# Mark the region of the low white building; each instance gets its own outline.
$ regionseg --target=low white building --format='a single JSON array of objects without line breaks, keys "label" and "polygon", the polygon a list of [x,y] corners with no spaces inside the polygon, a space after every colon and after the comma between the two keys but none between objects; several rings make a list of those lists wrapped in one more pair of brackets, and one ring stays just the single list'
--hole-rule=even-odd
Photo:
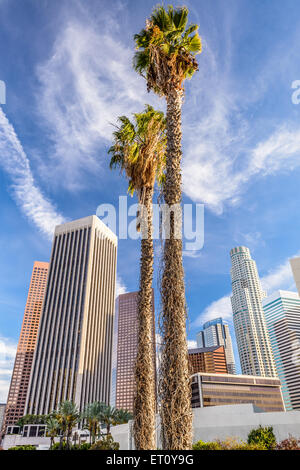
[{"label": "low white building", "polygon": [[[193,409],[193,442],[195,443],[200,440],[205,441],[225,440],[227,438],[235,438],[238,440],[246,440],[250,431],[260,426],[272,426],[277,442],[279,442],[291,436],[300,438],[300,411],[278,412],[262,412],[252,404],[241,404],[237,405],[233,405],[215,406]],[[112,436],[116,441],[120,443],[120,450],[130,450],[134,448],[132,436],[129,430],[131,425],[125,424],[120,426],[116,426],[111,429]],[[158,419],[157,426],[157,447],[161,449],[160,436],[160,428]]]}]

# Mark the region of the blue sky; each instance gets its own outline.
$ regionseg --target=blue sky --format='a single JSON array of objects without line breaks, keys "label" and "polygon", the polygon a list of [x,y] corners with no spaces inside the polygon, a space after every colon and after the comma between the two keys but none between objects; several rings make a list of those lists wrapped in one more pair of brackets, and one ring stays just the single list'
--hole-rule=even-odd
[{"label": "blue sky", "polygon": [[[7,90],[6,104],[0,107],[0,193],[1,201],[0,224],[1,261],[0,266],[0,401],[5,400],[34,260],[49,260],[53,228],[56,224],[95,213],[100,203],[117,203],[119,195],[126,195],[126,180],[108,169],[107,150],[110,144],[112,124],[119,115],[140,111],[146,102],[164,110],[164,101],[146,92],[144,81],[132,71],[131,62],[134,49],[132,35],[141,29],[155,2],[148,1],[56,0],[0,0],[0,80],[5,81]],[[230,294],[230,248],[242,244],[248,246],[257,264],[264,286],[269,293],[279,288],[295,289],[288,259],[300,252],[299,184],[300,174],[300,106],[292,103],[292,82],[300,79],[298,52],[300,40],[300,3],[296,0],[226,0],[185,1],[190,11],[190,21],[199,23],[204,52],[199,57],[199,73],[187,84],[183,115],[183,168],[184,202],[205,203],[205,240],[203,249],[184,258],[188,312],[188,336],[191,341],[204,320],[221,315],[231,323]],[[138,286],[139,243],[132,240],[120,240],[118,257],[118,281],[120,289],[136,290]],[[155,278],[157,312],[159,308],[157,282]]]}]

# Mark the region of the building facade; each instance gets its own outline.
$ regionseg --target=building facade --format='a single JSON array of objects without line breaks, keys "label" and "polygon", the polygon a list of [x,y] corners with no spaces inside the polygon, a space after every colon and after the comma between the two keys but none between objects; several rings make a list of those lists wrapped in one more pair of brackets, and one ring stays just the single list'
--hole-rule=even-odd
[{"label": "building facade", "polygon": [[26,399],[29,383],[34,353],[37,339],[38,331],[47,282],[47,278],[49,263],[36,261],[33,267],[25,309],[13,371],[8,396],[4,424],[4,431],[7,426],[15,424],[24,414]]},{"label": "building facade", "polygon": [[216,346],[212,347],[191,349],[188,350],[188,355],[190,374],[194,374],[198,372],[221,373],[228,373],[228,370],[225,351],[224,346]]},{"label": "building facade", "polygon": [[267,377],[276,377],[277,373],[264,313],[262,301],[267,295],[262,289],[255,261],[251,259],[249,248],[241,246],[232,249],[230,253],[232,266],[231,270],[232,290],[232,295],[231,299],[234,325],[240,360],[242,373],[249,375],[255,375]]},{"label": "building facade", "polygon": [[4,424],[4,420],[5,414],[6,404],[2,403],[0,403],[0,430],[1,430]]},{"label": "building facade", "polygon": [[213,320],[207,322],[203,324],[202,330],[197,334],[197,346],[198,348],[218,346],[224,346],[225,350],[226,359],[228,372],[235,375],[236,370],[231,338],[229,327],[227,323],[220,317]]},{"label": "building facade", "polygon": [[67,400],[73,400],[82,412],[86,404],[96,401],[109,403],[111,384],[112,346],[115,295],[117,248],[117,238],[95,215],[57,226],[55,230],[49,269],[48,281],[29,390],[27,395],[26,412],[32,414],[46,414],[57,408],[60,402]]},{"label": "building facade", "polygon": [[300,294],[300,257],[295,257],[297,258],[290,259],[290,263],[293,274],[294,279],[299,296]]},{"label": "building facade", "polygon": [[279,379],[266,377],[263,378],[255,376],[223,374],[197,373],[192,376],[192,408],[236,404],[253,404],[260,410],[267,412],[276,411],[285,411],[284,403],[281,392],[281,384]]},{"label": "building facade", "polygon": [[[132,292],[119,295],[117,302],[118,306],[117,354],[116,367],[116,383],[115,404],[116,408],[126,409],[132,412],[135,392],[135,365],[138,343],[138,292]],[[155,334],[154,294],[152,289],[153,335],[152,333],[153,351],[153,358],[154,370],[156,370],[156,357]]]},{"label": "building facade", "polygon": [[282,392],[285,403],[286,410],[300,409],[300,298],[297,293],[281,290],[274,293],[269,297],[263,300],[263,306],[277,370],[282,386]]}]

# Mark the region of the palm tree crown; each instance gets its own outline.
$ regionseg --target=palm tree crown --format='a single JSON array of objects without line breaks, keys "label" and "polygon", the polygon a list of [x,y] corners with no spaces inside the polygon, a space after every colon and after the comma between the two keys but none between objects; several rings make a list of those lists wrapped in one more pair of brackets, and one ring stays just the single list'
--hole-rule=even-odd
[{"label": "palm tree crown", "polygon": [[185,7],[172,8],[174,7],[169,5],[167,10],[162,6],[156,6],[149,20],[146,20],[146,27],[138,34],[134,36],[137,51],[134,57],[134,66],[135,70],[146,78],[148,90],[152,89],[160,95],[167,95],[171,88],[182,88],[183,81],[187,78],[191,78],[195,71],[199,69],[195,56],[200,53],[202,49],[201,40],[197,31],[199,26],[193,23],[187,27],[188,15],[188,9]]},{"label": "palm tree crown", "polygon": [[163,112],[157,111],[150,105],[146,105],[144,112],[133,114],[135,122],[131,122],[128,117],[122,116],[118,118],[120,125],[113,134],[114,138],[114,145],[110,147],[109,152],[112,156],[110,163],[111,168],[119,167],[124,170],[129,180],[129,191],[131,194],[136,190],[140,202],[142,190],[147,187],[154,187],[156,177],[158,182],[162,182],[165,159],[165,148],[166,144],[165,125],[165,118]]}]

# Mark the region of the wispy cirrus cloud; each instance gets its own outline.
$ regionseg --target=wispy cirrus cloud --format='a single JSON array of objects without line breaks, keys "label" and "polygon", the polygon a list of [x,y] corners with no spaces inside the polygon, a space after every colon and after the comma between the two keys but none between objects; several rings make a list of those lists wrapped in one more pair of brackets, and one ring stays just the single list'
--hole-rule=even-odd
[{"label": "wispy cirrus cloud", "polygon": [[[0,107],[0,164],[12,181],[11,188],[13,196],[24,215],[50,240],[52,240],[55,226],[63,223],[67,221],[57,210],[52,202],[46,198],[34,180],[29,161],[20,141],[17,136],[13,127]],[[117,295],[126,292],[126,287],[121,278],[117,277],[116,289]]]},{"label": "wispy cirrus cloud", "polygon": [[62,223],[65,219],[56,209],[54,205],[45,196],[34,180],[29,161],[20,141],[17,136],[14,129],[1,108],[0,109],[0,164],[10,178],[12,183],[11,188],[13,196],[24,215],[43,233],[50,239],[52,238],[55,226]]},{"label": "wispy cirrus cloud", "polygon": [[64,186],[70,189],[83,185],[82,172],[98,169],[106,158],[103,145],[109,145],[117,117],[125,114],[129,115],[142,109],[147,102],[158,103],[158,99],[152,94],[148,96],[144,80],[134,72],[132,66],[133,48],[128,47],[118,39],[116,32],[121,26],[110,17],[106,23],[104,16],[99,26],[90,17],[81,22],[77,20],[70,20],[58,34],[51,57],[37,67],[37,74],[40,85],[37,96],[38,110],[42,117],[53,145],[51,154],[49,154],[44,171],[55,171],[56,180],[63,178]]},{"label": "wispy cirrus cloud", "polygon": [[[186,156],[183,162],[183,175],[184,191],[192,200],[206,203],[217,215],[223,212],[225,204],[239,204],[248,184],[256,178],[286,172],[290,172],[295,168],[300,166],[300,127],[294,124],[278,125],[268,137],[255,144],[250,143],[247,135],[250,123],[239,114],[239,110],[234,97],[228,99],[221,95],[212,96],[210,108],[203,118],[195,125],[190,127],[186,141]],[[234,118],[234,113],[238,119]]]},{"label": "wispy cirrus cloud", "polygon": [[[42,117],[51,142],[49,155],[40,164],[41,175],[55,175],[54,184],[63,182],[64,188],[73,189],[83,187],[86,181],[83,177],[85,172],[100,170],[105,158],[105,147],[110,143],[112,131],[111,123],[115,123],[118,116],[135,112],[143,107],[144,103],[149,102],[160,108],[164,107],[164,100],[159,100],[153,93],[147,94],[144,80],[132,70],[133,43],[128,46],[119,40],[117,33],[121,31],[120,16],[125,13],[121,4],[118,9],[119,16],[105,13],[99,24],[99,18],[94,19],[88,10],[75,19],[69,15],[66,24],[58,33],[50,57],[36,68],[39,85],[37,93],[38,111]],[[199,71],[190,83],[186,84],[186,102],[183,109],[184,139],[183,177],[184,191],[192,200],[203,202],[217,214],[221,214],[226,204],[239,204],[248,184],[255,178],[286,171],[286,160],[295,166],[299,165],[299,137],[300,129],[274,128],[270,135],[257,144],[251,141],[251,121],[244,111],[245,102],[258,101],[266,90],[264,86],[259,93],[251,81],[247,96],[237,90],[236,84],[232,79],[232,55],[233,41],[229,15],[225,11],[227,27],[217,33],[227,45],[220,55],[220,44],[215,44],[210,36],[203,40],[203,52],[199,58]],[[262,69],[256,79],[258,84],[263,76],[269,80],[274,79]]]},{"label": "wispy cirrus cloud", "polygon": [[[184,141],[183,176],[183,185],[185,193],[194,201],[203,202],[216,214],[221,214],[227,205],[239,205],[250,184],[259,178],[291,171],[300,165],[300,128],[297,121],[293,121],[292,112],[289,120],[280,115],[267,116],[265,121],[258,121],[254,118],[256,106],[262,107],[263,101],[273,88],[275,82],[281,82],[283,87],[281,98],[286,96],[286,100],[290,101],[289,91],[290,82],[282,83],[282,67],[278,67],[278,57],[282,55],[283,49],[289,49],[290,54],[296,54],[299,42],[299,34],[288,36],[284,39],[284,48],[282,42],[266,54],[266,61],[262,66],[258,66],[254,76],[239,75],[233,63],[234,52],[238,53],[234,45],[233,36],[236,26],[230,25],[226,28],[219,27],[217,36],[218,40],[209,34],[203,44],[203,51],[199,58],[199,71],[185,87],[192,92],[187,95],[186,103],[183,109]],[[290,55],[284,54],[283,60],[287,69],[295,68],[290,59]],[[229,12],[224,11],[224,16],[228,19]],[[222,47],[225,40],[229,47]]]}]

